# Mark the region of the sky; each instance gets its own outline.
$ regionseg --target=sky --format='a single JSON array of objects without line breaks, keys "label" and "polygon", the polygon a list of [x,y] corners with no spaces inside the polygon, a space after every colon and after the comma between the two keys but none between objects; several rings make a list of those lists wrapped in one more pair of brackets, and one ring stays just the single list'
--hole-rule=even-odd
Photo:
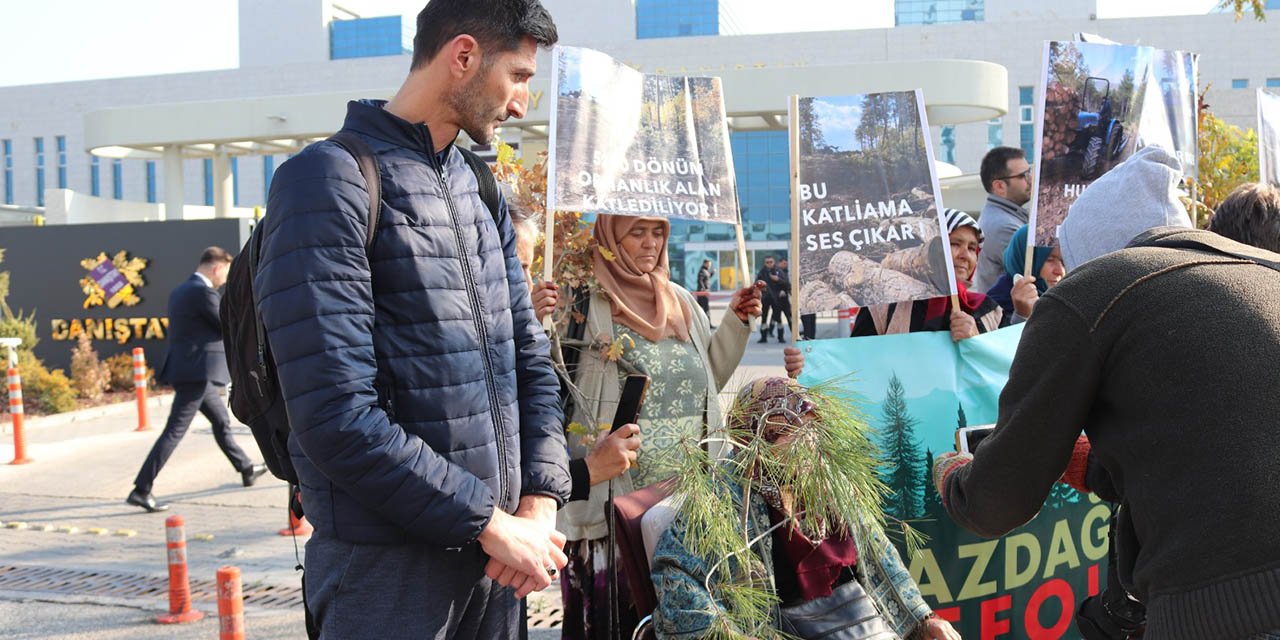
[{"label": "sky", "polygon": [[831,146],[844,151],[856,150],[860,148],[855,136],[856,130],[861,122],[863,109],[861,96],[844,96],[842,97],[832,97],[814,98],[813,111],[822,128],[824,141]]},{"label": "sky", "polygon": [[[0,86],[9,86],[232,68],[238,66],[237,0],[4,0],[0,10]],[[849,11],[850,0],[788,0],[786,13],[776,11],[776,0],[723,0],[735,23],[735,33],[782,32],[882,26],[892,25],[892,0],[857,0],[858,12]],[[1213,8],[1215,0],[1099,0],[1099,18],[1203,13]],[[399,14],[414,16],[423,5],[422,0],[341,0],[338,4],[352,8],[367,16]]]}]

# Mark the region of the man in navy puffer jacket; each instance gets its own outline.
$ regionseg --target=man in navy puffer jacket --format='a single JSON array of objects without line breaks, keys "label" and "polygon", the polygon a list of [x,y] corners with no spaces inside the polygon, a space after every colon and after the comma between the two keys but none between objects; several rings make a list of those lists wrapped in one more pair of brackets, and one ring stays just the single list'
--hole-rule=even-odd
[{"label": "man in navy puffer jacket", "polygon": [[350,102],[344,128],[361,136],[375,153],[381,173],[381,213],[374,243],[365,251],[369,196],[354,158],[334,143],[315,144],[281,166],[271,187],[255,293],[277,369],[292,429],[290,449],[301,483],[303,506],[316,531],[305,549],[308,605],[323,638],[512,638],[522,624],[517,599],[546,586],[565,561],[562,536],[554,531],[554,513],[570,492],[558,389],[546,337],[535,318],[504,201],[496,222],[479,196],[477,178],[452,143],[461,129],[477,142],[488,143],[503,119],[524,116],[538,46],[550,47],[558,38],[551,17],[536,0],[434,0],[419,14],[412,72],[391,102]]}]

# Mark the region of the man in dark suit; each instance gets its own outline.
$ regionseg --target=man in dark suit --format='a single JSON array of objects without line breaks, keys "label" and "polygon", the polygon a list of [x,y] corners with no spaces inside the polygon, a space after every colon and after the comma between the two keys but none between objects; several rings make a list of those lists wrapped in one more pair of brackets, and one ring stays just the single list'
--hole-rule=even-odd
[{"label": "man in dark suit", "polygon": [[175,395],[166,425],[135,479],[135,487],[125,502],[153,512],[166,510],[169,506],[157,503],[151,493],[154,480],[186,432],[196,412],[200,412],[211,422],[216,442],[241,476],[243,485],[249,487],[267,470],[265,465],[253,463],[234,441],[230,432],[230,421],[219,390],[230,382],[222,336],[219,314],[219,289],[225,282],[233,257],[220,247],[210,247],[203,252],[196,272],[171,293],[168,304],[170,342],[166,358],[157,379],[174,386]]}]

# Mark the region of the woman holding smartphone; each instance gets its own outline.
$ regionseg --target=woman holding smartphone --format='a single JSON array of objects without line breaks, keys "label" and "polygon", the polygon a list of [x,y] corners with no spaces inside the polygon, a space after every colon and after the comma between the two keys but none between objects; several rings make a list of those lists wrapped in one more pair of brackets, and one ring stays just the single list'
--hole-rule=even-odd
[{"label": "woman holding smartphone", "polygon": [[[566,416],[574,496],[559,513],[557,527],[569,540],[566,552],[570,560],[561,577],[564,606],[564,639],[607,638],[609,610],[607,596],[608,539],[605,512],[609,479],[617,496],[667,478],[676,465],[671,461],[723,420],[717,395],[735,371],[745,351],[749,337],[749,320],[760,313],[760,291],[753,286],[736,291],[714,334],[707,317],[688,290],[670,281],[667,247],[670,224],[663,218],[599,215],[594,227],[593,275],[597,286],[585,294],[580,341],[562,335],[562,345],[577,345],[576,362],[569,366],[572,402]],[[627,374],[646,374],[651,381],[636,424],[608,434]],[[618,577],[620,612],[616,624],[627,637],[637,621],[624,578]]]}]

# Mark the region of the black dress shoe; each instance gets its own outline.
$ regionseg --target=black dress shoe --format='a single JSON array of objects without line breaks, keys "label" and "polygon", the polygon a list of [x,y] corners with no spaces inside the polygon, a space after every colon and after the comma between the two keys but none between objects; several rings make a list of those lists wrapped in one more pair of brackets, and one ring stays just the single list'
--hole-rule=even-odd
[{"label": "black dress shoe", "polygon": [[144,493],[136,489],[129,494],[126,499],[126,503],[142,508],[147,511],[153,513],[168,510],[169,506],[165,504],[158,503],[150,493]]},{"label": "black dress shoe", "polygon": [[240,472],[242,477],[243,487],[250,487],[254,485],[257,478],[265,474],[269,470],[265,464],[256,464]]}]

